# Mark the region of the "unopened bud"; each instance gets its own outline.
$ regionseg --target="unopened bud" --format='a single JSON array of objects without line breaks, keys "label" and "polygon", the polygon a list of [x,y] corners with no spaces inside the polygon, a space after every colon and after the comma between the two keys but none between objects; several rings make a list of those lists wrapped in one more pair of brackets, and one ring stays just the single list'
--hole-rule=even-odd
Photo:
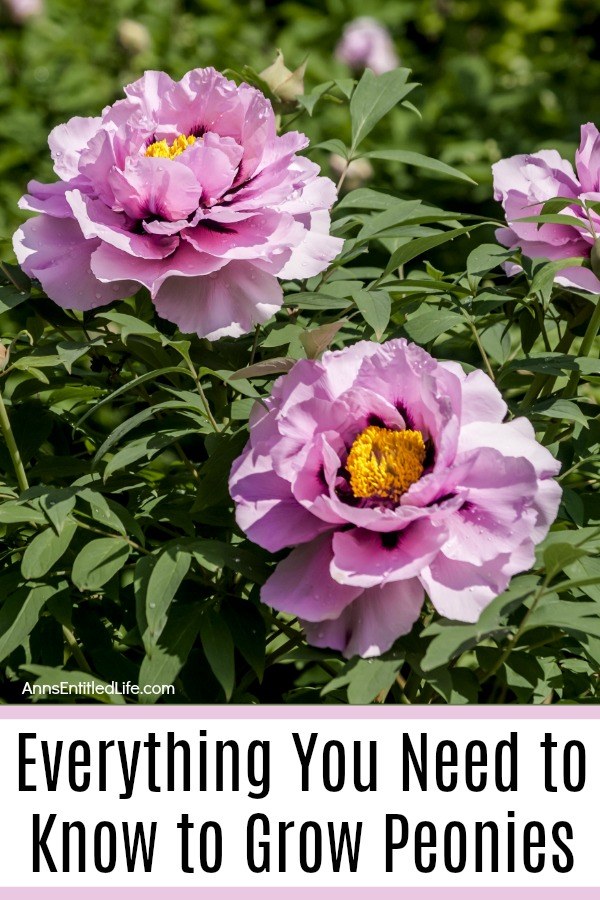
[{"label": "unopened bud", "polygon": [[124,48],[131,53],[136,54],[146,52],[151,48],[151,37],[146,27],[141,23],[131,19],[122,19],[118,25],[118,37],[121,44]]},{"label": "unopened bud", "polygon": [[1,344],[0,345],[0,371],[3,371],[7,365],[9,360],[9,348]]},{"label": "unopened bud", "polygon": [[304,94],[304,75],[306,67],[306,61],[294,71],[289,70],[285,65],[283,55],[279,49],[275,61],[260,73],[260,77],[268,86],[273,94],[284,103],[294,103],[297,97]]}]

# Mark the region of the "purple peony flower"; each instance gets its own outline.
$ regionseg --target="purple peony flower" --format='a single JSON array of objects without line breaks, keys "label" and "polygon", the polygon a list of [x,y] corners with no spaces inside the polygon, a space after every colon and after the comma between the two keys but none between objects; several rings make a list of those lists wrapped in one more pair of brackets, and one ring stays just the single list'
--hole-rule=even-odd
[{"label": "purple peony flower", "polygon": [[[557,150],[543,150],[535,154],[514,156],[500,161],[493,166],[495,200],[502,202],[509,228],[500,228],[495,234],[500,243],[509,248],[520,247],[524,255],[530,258],[542,258],[556,260],[590,256],[596,237],[600,235],[600,216],[591,210],[587,212],[577,204],[562,209],[560,214],[573,217],[573,224],[544,224],[517,222],[521,218],[538,215],[546,201],[559,197],[600,202],[600,134],[595,125],[589,123],[581,127],[581,142],[576,157],[577,175],[569,162],[561,158]],[[596,293],[600,292],[600,280],[589,267],[567,266],[556,277],[557,283]],[[507,267],[509,274],[515,274],[522,269],[518,266],[510,263]]]},{"label": "purple peony flower", "polygon": [[294,547],[263,586],[261,599],[276,609],[299,616],[311,644],[365,657],[384,653],[398,636],[409,632],[420,612],[425,590],[439,613],[452,619],[474,622],[489,603],[506,588],[512,575],[530,568],[534,560],[534,546],[545,536],[557,512],[562,489],[554,479],[561,465],[536,441],[531,424],[523,418],[502,422],[508,408],[491,380],[479,370],[466,375],[456,362],[439,363],[422,349],[401,339],[384,343],[362,342],[341,351],[325,353],[321,361],[302,360],[276,382],[265,406],[257,404],[250,419],[250,441],[231,469],[230,486],[239,525],[250,539],[272,552]]},{"label": "purple peony flower", "polygon": [[214,339],[225,335],[238,336],[270,318],[282,305],[282,290],[278,279],[306,278],[320,273],[340,250],[342,241],[329,235],[329,210],[337,195],[330,179],[318,176],[319,166],[297,154],[309,141],[297,131],[278,136],[272,106],[259,91],[244,84],[239,86],[211,68],[193,70],[176,83],[166,73],[150,72],[125,89],[126,96],[95,118],[74,118],[50,132],[49,143],[59,181],[48,185],[33,181],[20,206],[42,214],[21,226],[14,238],[15,254],[26,273],[39,279],[48,295],[62,307],[86,310],[100,306],[137,291],[141,285],[149,289],[158,313],[187,332]]},{"label": "purple peony flower", "polygon": [[369,67],[375,74],[382,74],[398,67],[399,61],[392,39],[387,29],[375,19],[368,17],[360,17],[346,25],[335,52],[336,58],[357,72]]}]

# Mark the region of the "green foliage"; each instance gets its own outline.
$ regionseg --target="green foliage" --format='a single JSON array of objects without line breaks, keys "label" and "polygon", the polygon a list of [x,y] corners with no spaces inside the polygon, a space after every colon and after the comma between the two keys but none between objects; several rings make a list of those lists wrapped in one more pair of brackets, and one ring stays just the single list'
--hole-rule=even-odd
[{"label": "green foliage", "polygon": [[[49,127],[73,114],[94,114],[145,68],[165,68],[176,77],[195,65],[228,66],[252,80],[272,59],[277,45],[296,66],[311,51],[299,107],[281,109],[281,128],[299,128],[313,138],[308,152],[327,170],[329,154],[369,159],[374,171],[369,185],[352,189],[348,175],[334,213],[334,232],[346,240],[340,258],[321,276],[285,285],[285,306],[272,322],[243,338],[210,343],[178,332],[157,317],[144,291],[124,302],[83,314],[60,310],[8,260],[0,272],[0,334],[4,351],[0,393],[20,457],[0,442],[0,699],[23,702],[23,684],[72,685],[93,679],[95,701],[124,702],[103,690],[111,681],[131,681],[147,692],[126,702],[525,703],[597,701],[600,663],[600,427],[596,418],[600,365],[581,344],[595,309],[590,297],[553,286],[554,263],[522,261],[524,274],[508,281],[501,266],[514,255],[493,242],[498,210],[490,203],[490,163],[509,152],[530,151],[559,134],[572,143],[600,77],[599,62],[586,59],[600,5],[554,0],[552,4],[511,2],[393,3],[265,4],[252,0],[252,16],[221,3],[129,0],[108,4],[47,0],[48,16],[23,27],[7,26],[0,35],[0,51],[6,64],[0,77],[0,228],[7,239],[19,218],[15,203],[30,177],[51,179],[45,144]],[[237,529],[227,488],[227,473],[246,442],[249,411],[297,358],[317,358],[327,347],[406,335],[441,358],[488,371],[507,400],[511,416],[526,415],[562,463],[563,505],[531,571],[515,578],[474,625],[443,620],[428,605],[414,629],[379,660],[343,660],[337,653],[307,647],[298,621],[259,604],[260,588],[277,562]],[[349,16],[376,11],[393,30],[406,67],[377,79],[369,71],[356,83],[331,56],[334,41]],[[133,50],[121,25],[129,17],[148,29],[148,43]],[[563,205],[547,203],[541,220],[558,221]],[[161,697],[152,690],[173,684],[173,695]],[[422,107],[421,121],[405,97]]]}]

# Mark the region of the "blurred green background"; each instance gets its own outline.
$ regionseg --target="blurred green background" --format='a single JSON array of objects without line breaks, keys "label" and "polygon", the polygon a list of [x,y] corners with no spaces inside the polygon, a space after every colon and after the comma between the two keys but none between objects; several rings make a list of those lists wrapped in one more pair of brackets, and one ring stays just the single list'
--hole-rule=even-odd
[{"label": "blurred green background", "polygon": [[[308,56],[306,91],[331,77],[351,74],[333,55],[345,23],[359,15],[372,15],[389,28],[403,65],[411,67],[422,87],[410,97],[423,113],[422,121],[403,109],[386,119],[386,145],[418,150],[463,169],[479,183],[477,188],[431,178],[391,163],[379,165],[370,185],[430,199],[440,205],[499,215],[491,199],[491,164],[501,156],[553,146],[570,156],[577,142],[580,123],[595,119],[600,89],[600,0],[392,0],[383,3],[366,0],[306,0],[299,2],[192,0],[45,0],[43,13],[18,23],[10,14],[8,0],[0,0],[0,251],[6,251],[12,231],[21,217],[16,204],[29,179],[53,180],[46,140],[49,128],[73,115],[94,115],[121,94],[122,87],[146,69],[160,67],[177,78],[192,67],[213,65],[220,69],[252,66],[259,71],[271,62],[278,46],[292,69]],[[318,140],[342,136],[348,127],[347,112],[334,108],[314,122],[305,114],[294,125]],[[319,161],[328,166],[325,154]]]}]

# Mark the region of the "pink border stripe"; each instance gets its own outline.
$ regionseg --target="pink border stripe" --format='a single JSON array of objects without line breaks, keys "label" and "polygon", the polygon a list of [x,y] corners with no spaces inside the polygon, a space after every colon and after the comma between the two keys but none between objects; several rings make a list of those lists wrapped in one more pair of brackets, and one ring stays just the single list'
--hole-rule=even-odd
[{"label": "pink border stripe", "polygon": [[519,887],[481,888],[477,887],[463,888],[450,887],[430,888],[408,888],[399,886],[391,888],[282,888],[278,887],[258,888],[208,888],[204,887],[182,888],[12,888],[10,896],[16,900],[78,900],[89,897],[93,900],[157,900],[168,900],[175,895],[182,898],[205,898],[209,900],[372,900],[374,889],[378,900],[397,900],[403,898],[418,900],[509,900],[563,900],[574,895],[577,900],[598,900],[598,888],[555,888],[539,887],[527,888]]},{"label": "pink border stripe", "polygon": [[0,719],[155,719],[159,720],[186,719],[295,719],[374,719],[379,720],[494,719],[509,720],[564,719],[568,720],[589,719],[600,719],[600,705],[510,706],[409,706],[397,705],[370,706],[220,705],[98,705],[29,704],[25,705],[0,706]]}]

